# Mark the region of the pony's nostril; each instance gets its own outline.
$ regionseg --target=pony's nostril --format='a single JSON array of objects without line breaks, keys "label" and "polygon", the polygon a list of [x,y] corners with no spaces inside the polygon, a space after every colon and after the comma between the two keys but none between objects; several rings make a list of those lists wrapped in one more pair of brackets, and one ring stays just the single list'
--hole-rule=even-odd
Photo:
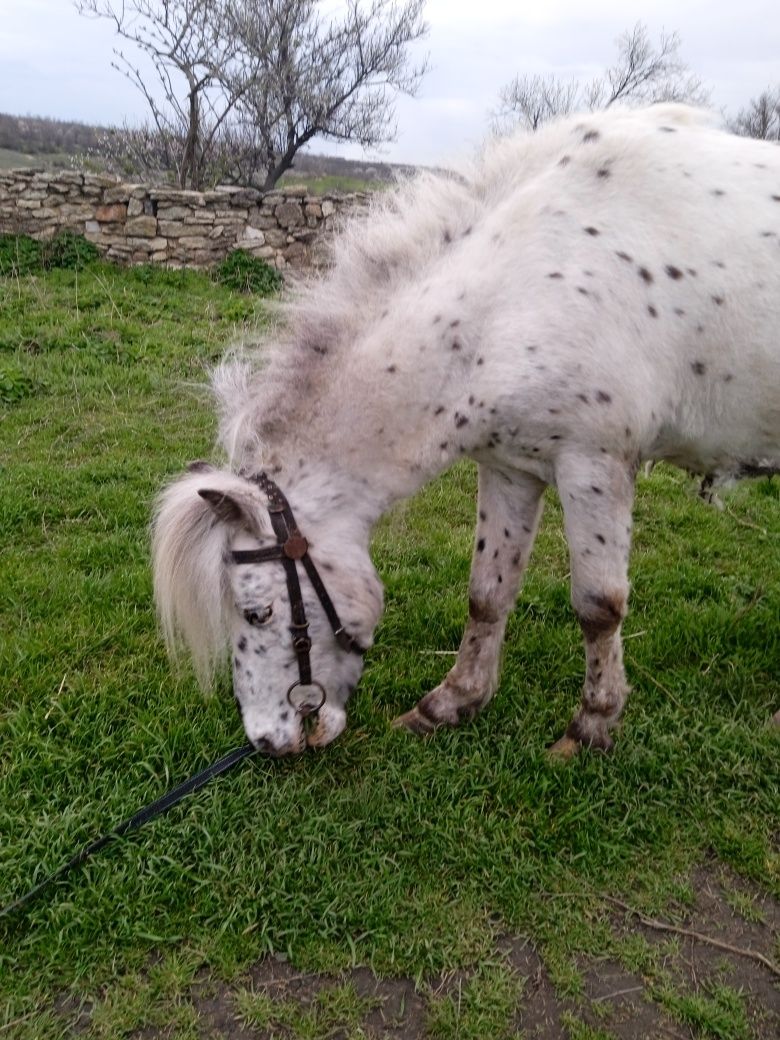
[{"label": "pony's nostril", "polygon": [[268,738],[263,737],[253,740],[252,742],[257,751],[272,756],[277,756],[279,752]]}]

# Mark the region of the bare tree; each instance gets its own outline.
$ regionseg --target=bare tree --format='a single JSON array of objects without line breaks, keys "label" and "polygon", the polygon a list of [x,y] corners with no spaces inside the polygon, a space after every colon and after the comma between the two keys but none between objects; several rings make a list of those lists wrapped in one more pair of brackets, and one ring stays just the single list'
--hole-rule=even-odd
[{"label": "bare tree", "polygon": [[252,145],[244,154],[262,171],[264,188],[270,188],[292,164],[297,151],[315,136],[341,141],[356,141],[366,148],[393,139],[395,132],[393,97],[396,92],[414,94],[426,70],[426,59],[414,66],[408,55],[408,46],[426,36],[427,28],[422,16],[425,0],[347,0],[346,11],[340,20],[320,18],[316,0],[230,0],[231,34],[244,61],[237,71],[239,81],[247,85],[238,107],[241,135]]},{"label": "bare tree", "polygon": [[706,105],[709,96],[698,77],[694,76],[679,55],[680,41],[676,33],[662,33],[657,45],[653,44],[644,25],[638,22],[633,29],[622,34],[617,40],[618,53],[616,62],[600,76],[586,83],[562,80],[555,77],[519,76],[501,90],[499,107],[493,118],[494,129],[501,131],[518,124],[533,131],[552,118],[581,109],[593,110],[608,108],[617,103],[641,104],[674,100]]},{"label": "bare tree", "polygon": [[136,161],[149,173],[158,164],[176,171],[179,185],[199,188],[218,175],[271,187],[292,164],[297,151],[315,136],[361,143],[365,148],[394,138],[393,96],[397,91],[413,94],[426,70],[426,60],[412,65],[406,50],[428,32],[422,16],[425,0],[348,0],[341,20],[320,18],[318,0],[74,0],[81,14],[111,19],[120,38],[136,46],[150,60],[159,84],[118,48],[114,64],[142,93],[153,117],[150,126],[116,131],[110,140],[109,159],[118,166]]},{"label": "bare tree", "polygon": [[747,107],[741,110],[735,118],[729,121],[728,125],[730,130],[736,134],[780,143],[780,85],[774,88],[768,88],[755,98],[751,99]]},{"label": "bare tree", "polygon": [[148,71],[142,69],[119,48],[114,49],[115,60],[112,64],[140,90],[151,111],[152,125],[138,130],[125,129],[126,142],[117,138],[114,143],[130,157],[148,154],[175,170],[180,187],[200,188],[224,124],[236,103],[241,87],[239,83],[233,91],[225,89],[224,71],[232,56],[232,43],[226,31],[227,20],[224,0],[75,0],[79,14],[112,20],[120,38],[138,48],[149,60],[159,83],[159,93]]}]

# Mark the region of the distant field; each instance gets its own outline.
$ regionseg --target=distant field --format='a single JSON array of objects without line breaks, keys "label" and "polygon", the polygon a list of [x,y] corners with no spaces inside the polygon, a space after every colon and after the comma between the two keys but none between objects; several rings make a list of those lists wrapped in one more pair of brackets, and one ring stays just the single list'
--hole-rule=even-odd
[{"label": "distant field", "polygon": [[[422,740],[389,725],[444,676],[464,624],[475,509],[475,466],[457,466],[386,516],[375,533],[372,553],[386,589],[386,608],[342,737],[326,750],[280,761],[255,758],[54,886],[14,921],[0,920],[0,1040],[273,1038],[277,1040],[605,1040],[652,1038],[776,1040],[779,1017],[772,970],[744,954],[748,948],[777,963],[780,882],[778,732],[768,721],[780,704],[778,483],[765,480],[739,486],[720,512],[697,501],[687,476],[664,465],[638,480],[631,613],[625,625],[627,670],[634,687],[613,755],[585,754],[567,765],[550,760],[544,749],[562,733],[579,698],[584,659],[570,602],[560,504],[552,491],[525,588],[510,619],[499,695],[476,721]],[[188,674],[174,675],[155,631],[147,527],[154,495],[189,459],[210,457],[214,431],[205,373],[226,346],[267,320],[264,301],[224,289],[203,273],[96,265],[0,280],[0,905],[20,894],[87,841],[245,739],[227,682],[204,698]],[[724,939],[737,954],[655,927],[657,921]]]},{"label": "distant field", "polygon": [[45,153],[33,155],[0,147],[0,169],[8,169],[34,167],[69,167],[71,157],[63,153]]},{"label": "distant field", "polygon": [[278,183],[278,187],[286,187],[303,186],[310,194],[328,194],[338,192],[350,193],[380,190],[389,187],[389,182],[377,180],[367,180],[354,177],[334,175],[302,175],[291,173],[284,175]]}]

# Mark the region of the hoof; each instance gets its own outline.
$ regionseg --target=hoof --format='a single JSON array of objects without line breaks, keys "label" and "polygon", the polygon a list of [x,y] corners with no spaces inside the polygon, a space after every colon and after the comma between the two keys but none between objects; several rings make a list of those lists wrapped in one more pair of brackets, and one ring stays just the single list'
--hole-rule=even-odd
[{"label": "hoof", "polygon": [[568,760],[576,756],[579,752],[581,748],[580,742],[567,735],[566,734],[548,749],[548,755],[553,758],[561,760]]},{"label": "hoof", "polygon": [[395,728],[404,728],[419,736],[427,735],[433,732],[437,727],[436,723],[425,715],[419,710],[419,706],[415,706],[413,709],[399,716],[393,720],[392,725]]}]

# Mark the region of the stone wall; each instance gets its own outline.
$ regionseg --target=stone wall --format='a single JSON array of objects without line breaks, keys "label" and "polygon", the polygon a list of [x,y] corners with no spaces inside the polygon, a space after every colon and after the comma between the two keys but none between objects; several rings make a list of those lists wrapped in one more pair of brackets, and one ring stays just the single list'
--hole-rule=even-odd
[{"label": "stone wall", "polygon": [[304,189],[286,188],[265,194],[253,189],[222,187],[205,193],[123,183],[113,178],[75,172],[49,172],[27,169],[0,172],[0,233],[26,234],[45,239],[66,228],[83,235],[110,259],[124,264],[158,263],[171,267],[207,267],[224,258],[233,249],[242,248],[279,268],[316,266],[322,262],[324,240],[341,213],[367,203],[367,194],[316,196],[307,194]]}]

